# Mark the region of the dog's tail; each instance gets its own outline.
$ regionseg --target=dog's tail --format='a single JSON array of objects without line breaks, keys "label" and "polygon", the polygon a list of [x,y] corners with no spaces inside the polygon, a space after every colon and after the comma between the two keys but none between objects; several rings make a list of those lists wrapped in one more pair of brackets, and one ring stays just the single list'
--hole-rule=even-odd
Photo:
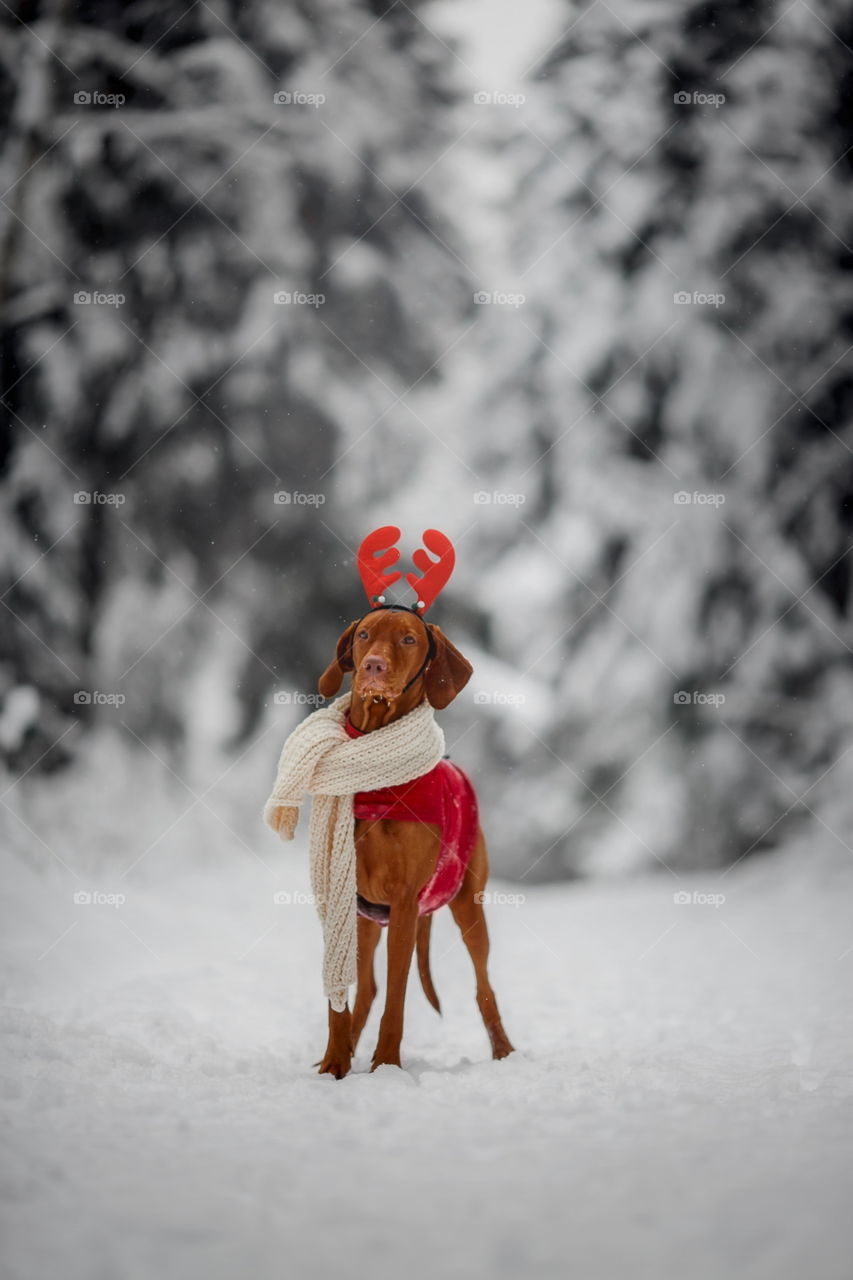
[{"label": "dog's tail", "polygon": [[418,924],[417,937],[417,959],[419,975],[424,992],[429,1002],[440,1015],[441,1007],[434,986],[430,970],[429,959],[429,949],[432,917],[428,914],[420,917]]}]

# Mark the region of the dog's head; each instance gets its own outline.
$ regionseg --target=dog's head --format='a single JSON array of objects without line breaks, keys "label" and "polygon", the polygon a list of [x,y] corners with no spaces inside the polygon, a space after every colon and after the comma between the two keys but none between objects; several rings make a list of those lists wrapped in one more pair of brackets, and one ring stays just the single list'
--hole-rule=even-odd
[{"label": "dog's head", "polygon": [[[409,686],[412,694],[417,695],[422,680],[423,694],[433,707],[440,710],[446,707],[466,685],[472,673],[472,666],[436,625],[425,623],[418,615],[406,610],[377,609],[350,624],[338,639],[335,657],[319,679],[319,692],[326,698],[339,692],[345,672],[351,672],[353,698],[366,702],[382,702],[394,706]],[[413,706],[423,699],[415,696]]]}]

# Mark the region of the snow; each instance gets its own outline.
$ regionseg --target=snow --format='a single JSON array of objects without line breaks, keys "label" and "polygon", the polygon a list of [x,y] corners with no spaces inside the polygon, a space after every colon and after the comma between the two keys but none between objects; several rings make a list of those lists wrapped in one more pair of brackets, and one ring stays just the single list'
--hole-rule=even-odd
[{"label": "snow", "polygon": [[0,718],[0,746],[6,750],[12,750],[20,746],[26,732],[34,722],[38,714],[40,699],[37,691],[32,685],[20,685],[8,691]]},{"label": "snow", "polygon": [[[494,1064],[476,1008],[469,961],[447,911],[436,917],[431,954],[445,1016],[438,1018],[411,982],[402,1069],[367,1070],[379,1016],[375,1007],[352,1075],[340,1083],[311,1070],[325,1043],[319,927],[309,900],[305,847],[280,844],[254,819],[274,766],[278,737],[267,728],[251,752],[200,802],[139,760],[129,774],[119,752],[104,747],[46,787],[20,783],[7,792],[7,921],[2,968],[5,1043],[2,1100],[6,1161],[0,1203],[9,1277],[164,1278],[374,1275],[652,1277],[841,1278],[849,1275],[849,1159],[853,1113],[850,1069],[851,863],[828,835],[723,872],[553,885],[494,881],[492,891],[516,897],[489,905],[492,977],[516,1055]],[[191,780],[196,797],[217,779]],[[79,816],[66,819],[76,790]],[[103,899],[74,903],[81,891]]]}]

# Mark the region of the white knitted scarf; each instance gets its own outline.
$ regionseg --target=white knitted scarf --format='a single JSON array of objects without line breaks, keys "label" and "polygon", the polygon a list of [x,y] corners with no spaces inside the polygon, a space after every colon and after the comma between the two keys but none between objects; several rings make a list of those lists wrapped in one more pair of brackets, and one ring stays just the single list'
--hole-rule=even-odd
[{"label": "white knitted scarf", "polygon": [[348,693],[312,713],[288,736],[280,756],[275,784],[264,809],[264,821],[286,841],[293,838],[301,806],[307,794],[313,797],[309,834],[311,884],[325,940],[323,984],[333,1010],[345,1009],[348,986],[355,981],[357,960],[356,861],[354,834],[353,795],[358,792],[398,785],[422,776],[440,762],[445,750],[444,736],[427,701],[398,720],[354,739],[348,736],[344,727],[352,696]]}]

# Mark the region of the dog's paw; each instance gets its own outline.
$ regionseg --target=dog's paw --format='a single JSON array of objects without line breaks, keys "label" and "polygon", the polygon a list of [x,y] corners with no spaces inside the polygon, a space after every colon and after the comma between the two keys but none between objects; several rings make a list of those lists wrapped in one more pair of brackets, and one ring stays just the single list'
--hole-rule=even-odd
[{"label": "dog's paw", "polygon": [[327,1056],[323,1058],[319,1065],[318,1074],[331,1074],[335,1078],[340,1080],[349,1073],[351,1066],[351,1057],[335,1056]]},{"label": "dog's paw", "polygon": [[401,1064],[399,1048],[386,1050],[377,1047],[372,1059],[371,1071],[375,1071],[379,1066],[390,1066],[401,1068]]},{"label": "dog's paw", "polygon": [[492,1038],[492,1056],[494,1060],[499,1060],[505,1058],[514,1052],[514,1047],[505,1035],[502,1035]]}]

